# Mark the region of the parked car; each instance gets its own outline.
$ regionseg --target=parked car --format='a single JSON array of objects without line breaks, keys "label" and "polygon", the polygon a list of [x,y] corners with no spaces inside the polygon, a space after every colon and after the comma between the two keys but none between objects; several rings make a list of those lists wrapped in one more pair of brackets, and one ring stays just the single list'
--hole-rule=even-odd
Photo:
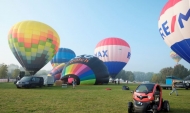
[{"label": "parked car", "polygon": [[163,111],[169,112],[170,110],[170,108],[169,101],[163,99],[162,94],[162,89],[159,84],[149,83],[144,83],[146,84],[141,84],[137,87],[135,91],[132,91],[133,95],[132,101],[128,103],[128,113],[157,113],[162,110]]},{"label": "parked car", "polygon": [[183,80],[174,76],[166,76],[166,84],[160,84],[160,85],[163,89],[167,89],[171,90],[172,88],[172,82],[174,79],[176,87],[179,88],[183,88],[187,89],[190,88],[190,81],[187,76],[184,80]]},{"label": "parked car", "polygon": [[17,80],[16,87],[19,88],[23,88],[21,87],[27,88],[42,87],[44,85],[44,81],[43,77],[28,76],[24,76],[23,78],[18,81]]}]

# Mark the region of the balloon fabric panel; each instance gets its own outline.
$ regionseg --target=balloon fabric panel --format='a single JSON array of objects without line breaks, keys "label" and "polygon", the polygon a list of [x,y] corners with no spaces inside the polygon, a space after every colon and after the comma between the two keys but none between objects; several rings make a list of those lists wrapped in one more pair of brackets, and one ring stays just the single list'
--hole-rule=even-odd
[{"label": "balloon fabric panel", "polygon": [[57,73],[59,74],[54,75],[54,82],[57,80],[59,80],[61,76],[61,73]]},{"label": "balloon fabric panel", "polygon": [[111,38],[107,38],[99,42],[96,46],[96,48],[101,46],[110,45],[119,45],[126,46],[130,48],[129,44],[122,39],[114,37],[109,37]]},{"label": "balloon fabric panel", "polygon": [[75,51],[70,50],[72,49],[64,48],[59,48],[59,50],[56,55],[55,55],[51,61],[51,63],[53,67],[61,63],[66,63],[70,60],[76,56],[74,52]]},{"label": "balloon fabric panel", "polygon": [[54,77],[54,81],[59,80],[61,76],[62,71],[65,65],[65,63],[62,63],[52,69],[49,74],[49,75]]},{"label": "balloon fabric panel", "polygon": [[73,78],[68,78],[68,83],[73,83],[71,82],[75,79]]},{"label": "balloon fabric panel", "polygon": [[172,50],[189,63],[190,63],[190,48],[189,50],[190,44],[190,31],[189,33],[190,25],[190,5],[189,7],[190,0],[169,0],[166,4],[162,10],[158,23],[159,30],[161,35],[165,42]]},{"label": "balloon fabric panel", "polygon": [[19,62],[26,70],[30,71],[34,71],[34,73],[35,73],[51,60],[58,50],[60,42],[59,44],[59,42],[60,40],[58,35],[52,28],[47,25],[40,22],[32,21],[24,21],[14,25],[9,32],[8,39],[9,45],[11,50]]},{"label": "balloon fabric panel", "polygon": [[130,47],[128,43],[122,39],[114,37],[112,37],[104,39],[98,43],[96,47],[94,52],[96,57],[97,57],[103,61],[107,67],[111,77],[114,78],[123,68],[128,62],[131,56],[131,51]]},{"label": "balloon fabric panel", "polygon": [[[68,66],[63,70],[66,70],[62,72],[62,75],[66,75],[73,74],[79,77],[80,79],[80,84],[95,84],[95,76],[93,72],[90,68],[83,64],[78,64],[79,63],[75,64],[72,64]],[[80,69],[79,69],[76,68],[80,67]],[[77,70],[78,71],[73,71],[75,70],[78,69]],[[72,69],[73,68],[74,68],[76,69]]]},{"label": "balloon fabric panel", "polygon": [[[190,49],[189,51],[190,44],[189,46],[190,42],[189,44],[186,42],[188,40],[183,40],[183,41],[176,43],[175,44],[171,46],[172,51],[173,50],[180,56],[185,60],[190,63],[190,55],[189,57],[190,53]],[[188,43],[190,40],[190,38],[189,40]]]},{"label": "balloon fabric panel", "polygon": [[108,69],[109,73],[112,78],[115,78],[115,74],[116,76],[126,64],[127,63],[121,62],[104,62],[107,67],[110,67]]},{"label": "balloon fabric panel", "polygon": [[[127,63],[129,61],[130,57],[130,48],[125,46],[115,45],[110,45],[106,46],[102,46],[95,49],[95,56],[96,56],[100,59],[105,62],[106,61],[114,61],[125,62]],[[105,52],[102,52],[103,51]]]}]

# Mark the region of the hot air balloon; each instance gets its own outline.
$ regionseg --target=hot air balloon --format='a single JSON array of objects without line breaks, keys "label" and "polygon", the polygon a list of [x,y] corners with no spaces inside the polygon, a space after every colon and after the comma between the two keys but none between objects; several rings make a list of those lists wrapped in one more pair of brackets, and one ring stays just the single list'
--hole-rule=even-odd
[{"label": "hot air balloon", "polygon": [[59,48],[58,52],[56,54],[51,61],[51,65],[54,67],[62,63],[66,63],[73,58],[76,57],[75,52],[72,50],[68,48]]},{"label": "hot air balloon", "polygon": [[189,3],[190,5],[190,0],[168,0],[168,1],[163,8],[160,15],[158,22],[158,26],[161,36],[167,45],[176,53],[185,60],[190,63],[190,31],[189,33],[190,27],[190,18],[189,20],[190,14],[190,8]]},{"label": "hot air balloon", "polygon": [[58,35],[54,29],[47,25],[43,23],[35,21],[23,21],[14,25],[9,32],[8,36],[8,40],[9,46],[14,55],[18,61],[26,70],[26,71],[30,72],[31,75],[33,75],[38,71],[46,64],[50,61],[57,52],[59,48],[60,43],[60,39]]},{"label": "hot air balloon", "polygon": [[77,83],[77,85],[90,85],[103,84],[107,84],[109,81],[109,74],[106,66],[101,60],[94,56],[90,55],[80,55],[70,60],[65,66],[62,72],[61,76],[61,80],[63,80],[65,82],[69,82],[73,79],[76,79]]},{"label": "hot air balloon", "polygon": [[181,57],[173,51],[171,53],[170,51],[170,56],[178,65],[178,63],[181,59]]},{"label": "hot air balloon", "polygon": [[130,58],[131,54],[131,50],[129,44],[125,41],[123,39],[114,37],[112,37],[104,39],[97,44],[94,52],[96,57],[97,57],[103,61],[107,67],[110,75],[112,78],[114,80],[117,75],[123,68],[128,62]]},{"label": "hot air balloon", "polygon": [[52,69],[48,75],[49,76],[53,76],[54,77],[54,81],[59,80],[60,80],[61,74],[62,71],[65,65],[65,63],[62,63]]}]

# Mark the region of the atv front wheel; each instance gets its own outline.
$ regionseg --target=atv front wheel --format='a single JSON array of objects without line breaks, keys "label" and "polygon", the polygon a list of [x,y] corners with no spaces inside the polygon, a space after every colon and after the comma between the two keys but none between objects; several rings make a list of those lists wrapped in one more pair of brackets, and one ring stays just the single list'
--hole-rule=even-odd
[{"label": "atv front wheel", "polygon": [[133,104],[134,103],[130,102],[128,104],[128,113],[133,113]]},{"label": "atv front wheel", "polygon": [[158,111],[157,110],[153,110],[153,112],[151,113],[158,113]]},{"label": "atv front wheel", "polygon": [[170,110],[170,106],[168,101],[166,99],[163,103],[163,107],[164,111],[169,112]]},{"label": "atv front wheel", "polygon": [[153,109],[152,113],[158,113],[157,106],[158,105],[153,105]]}]

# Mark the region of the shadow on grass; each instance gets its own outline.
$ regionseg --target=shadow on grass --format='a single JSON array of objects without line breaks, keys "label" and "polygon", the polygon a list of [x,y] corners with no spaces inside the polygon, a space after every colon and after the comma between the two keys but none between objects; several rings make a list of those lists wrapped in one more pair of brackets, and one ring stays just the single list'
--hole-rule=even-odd
[{"label": "shadow on grass", "polygon": [[[189,113],[189,109],[185,108],[177,109],[179,108],[170,108],[170,112],[173,113]],[[160,112],[163,113],[165,112]]]}]

